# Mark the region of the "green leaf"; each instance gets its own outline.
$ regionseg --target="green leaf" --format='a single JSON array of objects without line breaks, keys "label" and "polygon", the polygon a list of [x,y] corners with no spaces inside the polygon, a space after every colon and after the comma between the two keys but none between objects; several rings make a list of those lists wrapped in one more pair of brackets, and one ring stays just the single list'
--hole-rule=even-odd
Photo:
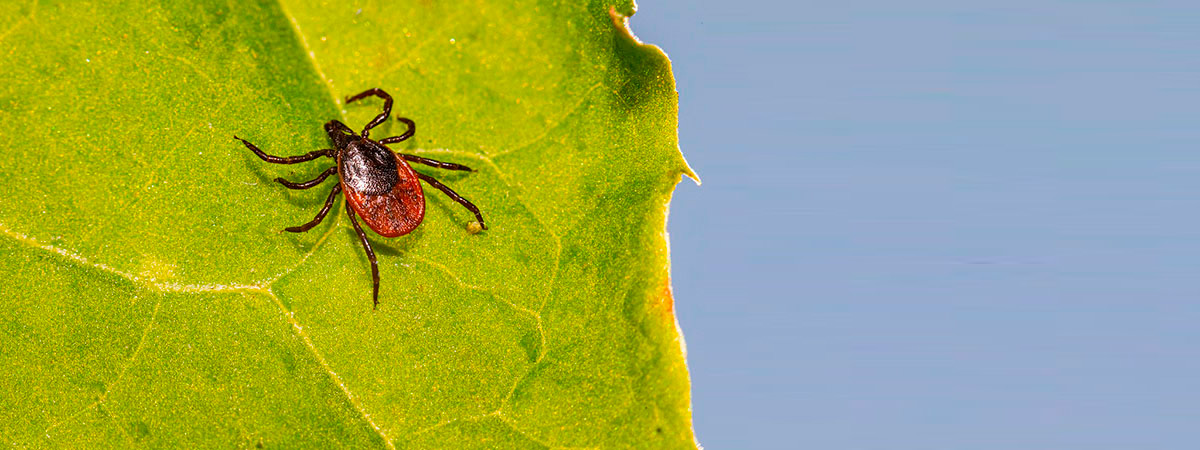
[{"label": "green leaf", "polygon": [[[336,6],[298,0],[275,3],[131,1],[120,5],[32,0],[0,3],[0,193],[0,437],[0,441],[18,446],[77,448],[140,445],[155,447],[692,447],[687,371],[669,289],[665,219],[670,193],[687,167],[676,146],[676,95],[668,61],[658,49],[640,44],[622,27],[633,2],[411,2]],[[302,235],[279,231],[311,220],[335,181],[313,190],[286,190],[272,179],[308,180],[330,165],[330,160],[288,166],[265,164],[232,138],[235,134],[276,155],[294,155],[330,146],[321,125],[334,118],[358,128],[380,111],[377,99],[345,105],[342,98],[374,86],[396,97],[395,115],[416,120],[417,136],[394,149],[475,167],[473,174],[420,167],[481,207],[490,229],[472,236],[463,227],[473,216],[439,192],[427,189],[428,213],[421,227],[395,240],[372,235],[382,277],[379,309],[372,310],[369,266],[340,202],[322,224]],[[394,119],[372,131],[376,139],[404,131]]]}]

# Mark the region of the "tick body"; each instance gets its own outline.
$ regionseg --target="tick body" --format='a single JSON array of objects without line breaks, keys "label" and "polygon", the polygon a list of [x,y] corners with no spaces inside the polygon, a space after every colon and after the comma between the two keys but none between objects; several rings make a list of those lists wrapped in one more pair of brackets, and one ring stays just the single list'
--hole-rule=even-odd
[{"label": "tick body", "polygon": [[314,160],[321,157],[333,158],[337,163],[312,180],[295,184],[279,177],[274,180],[291,189],[307,189],[317,186],[336,172],[339,182],[331,191],[323,207],[312,221],[299,226],[286,228],[290,232],[305,232],[320,223],[330,211],[339,193],[344,193],[347,205],[346,211],[354,228],[362,243],[372,269],[374,307],[378,307],[379,276],[377,260],[367,237],[356,218],[361,217],[371,230],[384,237],[396,237],[409,233],[422,222],[425,212],[425,200],[420,180],[441,191],[473,213],[480,229],[487,229],[480,211],[475,205],[432,177],[415,171],[407,162],[413,162],[449,170],[472,171],[469,167],[391,151],[386,145],[402,142],[415,134],[415,122],[405,118],[396,118],[409,127],[404,134],[375,141],[369,138],[369,131],[390,117],[393,100],[390,95],[376,87],[346,99],[347,104],[371,96],[384,99],[384,111],[366,125],[360,135],[336,119],[326,123],[324,128],[334,148],[314,151],[304,155],[285,157],[268,155],[246,140],[235,137],[265,162],[280,164],[292,164]]}]

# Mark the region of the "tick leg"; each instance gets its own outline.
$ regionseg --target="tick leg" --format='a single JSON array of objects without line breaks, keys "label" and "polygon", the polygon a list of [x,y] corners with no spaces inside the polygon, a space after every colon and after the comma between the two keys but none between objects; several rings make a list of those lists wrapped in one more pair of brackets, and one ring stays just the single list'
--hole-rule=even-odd
[{"label": "tick leg", "polygon": [[377,116],[369,123],[363,129],[361,136],[365,138],[369,136],[369,130],[384,122],[391,113],[393,101],[391,96],[381,89],[377,88],[372,88],[346,99],[345,103],[347,104],[369,96],[376,96],[384,99],[384,103],[383,112]]},{"label": "tick leg", "polygon": [[398,143],[408,139],[415,134],[415,122],[407,118],[397,117],[397,120],[406,124],[408,129],[402,135],[385,138],[379,141],[382,144]]},{"label": "tick leg", "polygon": [[427,165],[443,169],[452,170],[469,171],[473,172],[474,170],[466,166],[454,163],[444,162],[418,156],[405,154],[399,154],[400,157],[408,161]]},{"label": "tick leg", "polygon": [[300,226],[284,228],[286,231],[298,233],[307,231],[321,222],[330,210],[337,195],[341,190],[341,185],[337,184],[331,191],[322,209],[318,213],[316,217],[311,221]]},{"label": "tick leg", "polygon": [[353,210],[348,203],[346,209],[352,224],[359,237],[362,242],[372,268],[373,282],[373,297],[374,307],[376,310],[378,305],[379,279],[379,272],[376,257],[364,232],[357,221]]},{"label": "tick leg", "polygon": [[255,153],[259,157],[265,161],[270,163],[283,164],[292,164],[309,161],[316,159],[323,156],[331,156],[332,150],[327,149],[310,152],[304,155],[288,157],[280,157],[267,154],[246,140],[233,136],[244,144],[244,145]]},{"label": "tick leg", "polygon": [[486,230],[487,227],[479,210],[474,204],[459,195],[449,187],[441,183],[432,177],[418,172],[417,176],[422,180],[441,191],[473,213],[479,222],[482,229]]},{"label": "tick leg", "polygon": [[299,183],[290,182],[282,178],[277,178],[274,180],[291,189],[308,189],[318,185],[331,175],[337,172],[337,167],[334,166],[321,173],[316,179]]}]

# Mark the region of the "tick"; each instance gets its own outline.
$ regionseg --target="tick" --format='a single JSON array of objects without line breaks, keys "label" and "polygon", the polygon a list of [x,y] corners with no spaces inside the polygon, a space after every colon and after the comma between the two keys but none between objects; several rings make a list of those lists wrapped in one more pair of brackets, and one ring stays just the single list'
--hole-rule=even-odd
[{"label": "tick", "polygon": [[277,177],[275,181],[290,189],[309,189],[318,185],[334,174],[338,175],[339,183],[333,187],[322,208],[313,220],[300,226],[284,228],[290,232],[305,232],[317,225],[326,217],[339,193],[344,193],[349,219],[362,243],[372,269],[374,308],[378,307],[379,275],[377,260],[370,243],[355,216],[361,217],[371,230],[383,237],[397,237],[411,232],[422,222],[425,212],[425,199],[420,180],[441,191],[473,213],[479,224],[471,223],[467,229],[487,229],[480,211],[475,205],[432,177],[412,170],[409,161],[443,169],[475,172],[471,168],[459,164],[439,161],[414,155],[395,153],[385,146],[407,140],[415,134],[415,124],[411,119],[396,117],[408,127],[402,135],[377,140],[369,139],[370,130],[386,121],[391,114],[393,98],[383,90],[374,88],[347,98],[346,104],[371,96],[384,99],[383,111],[367,124],[359,135],[338,120],[332,120],[325,124],[324,128],[334,148],[313,151],[300,156],[282,157],[267,154],[246,140],[234,136],[265,162],[279,164],[292,164],[310,161],[323,157],[334,158],[336,165],[325,170],[313,180],[295,183]]}]

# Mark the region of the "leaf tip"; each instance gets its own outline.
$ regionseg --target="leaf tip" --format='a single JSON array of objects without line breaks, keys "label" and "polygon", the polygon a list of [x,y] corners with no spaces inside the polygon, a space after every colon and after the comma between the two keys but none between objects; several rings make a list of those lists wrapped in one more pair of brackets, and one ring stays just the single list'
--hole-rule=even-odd
[{"label": "leaf tip", "polygon": [[680,151],[680,159],[682,164],[681,175],[682,177],[686,177],[690,179],[698,186],[702,185],[702,181],[701,179],[690,166],[682,154],[682,151]]}]

